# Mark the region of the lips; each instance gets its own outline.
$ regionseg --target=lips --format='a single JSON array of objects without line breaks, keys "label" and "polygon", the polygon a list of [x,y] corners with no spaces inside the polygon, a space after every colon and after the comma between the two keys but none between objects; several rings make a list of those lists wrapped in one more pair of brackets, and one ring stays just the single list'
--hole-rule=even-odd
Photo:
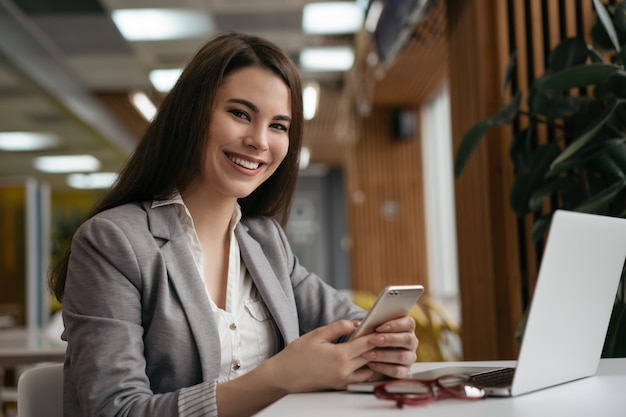
[{"label": "lips", "polygon": [[258,169],[261,164],[262,163],[249,161],[238,157],[230,155],[227,155],[230,160],[237,165],[250,170],[254,170]]}]

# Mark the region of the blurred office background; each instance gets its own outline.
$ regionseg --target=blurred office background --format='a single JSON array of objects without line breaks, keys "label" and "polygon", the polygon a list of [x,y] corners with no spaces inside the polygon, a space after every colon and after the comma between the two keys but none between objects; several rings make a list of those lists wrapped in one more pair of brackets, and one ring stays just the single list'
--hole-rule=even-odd
[{"label": "blurred office background", "polygon": [[[533,287],[538,258],[528,238],[532,219],[517,219],[506,201],[513,176],[507,153],[508,142],[492,131],[460,178],[455,180],[452,167],[455,147],[466,130],[476,121],[496,111],[501,103],[501,82],[512,50],[519,51],[514,88],[522,90],[544,69],[548,53],[563,37],[578,36],[587,39],[595,16],[591,0],[360,0],[340,2],[293,0],[0,0],[0,247],[0,327],[43,327],[56,306],[48,299],[44,283],[47,266],[90,207],[107,188],[143,134],[152,113],[183,66],[208,37],[221,30],[237,30],[261,35],[283,46],[299,66],[311,101],[304,132],[305,149],[299,184],[287,232],[302,263],[341,290],[374,293],[387,284],[421,283],[462,328],[462,355],[467,359],[513,359],[518,347],[514,334]],[[182,33],[148,25],[169,15],[188,19]],[[320,6],[340,6],[330,12],[314,8]],[[342,29],[333,24],[353,24]]]}]

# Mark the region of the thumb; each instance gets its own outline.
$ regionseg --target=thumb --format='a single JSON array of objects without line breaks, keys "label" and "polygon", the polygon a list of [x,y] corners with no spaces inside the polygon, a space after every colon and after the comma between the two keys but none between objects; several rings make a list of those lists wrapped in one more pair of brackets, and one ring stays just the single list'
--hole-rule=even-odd
[{"label": "thumb", "polygon": [[326,341],[331,342],[338,338],[342,336],[348,335],[356,330],[357,326],[354,321],[348,320],[340,320],[335,322],[334,322],[316,329],[317,335]]}]

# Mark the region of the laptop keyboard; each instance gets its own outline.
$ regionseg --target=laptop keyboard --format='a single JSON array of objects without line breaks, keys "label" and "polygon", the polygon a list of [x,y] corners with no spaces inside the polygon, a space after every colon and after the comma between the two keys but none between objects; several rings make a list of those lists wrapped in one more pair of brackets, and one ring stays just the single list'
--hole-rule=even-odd
[{"label": "laptop keyboard", "polygon": [[510,386],[512,382],[514,373],[515,373],[515,368],[511,367],[512,368],[503,368],[478,374],[472,375],[471,380],[477,385],[481,387],[503,387]]}]

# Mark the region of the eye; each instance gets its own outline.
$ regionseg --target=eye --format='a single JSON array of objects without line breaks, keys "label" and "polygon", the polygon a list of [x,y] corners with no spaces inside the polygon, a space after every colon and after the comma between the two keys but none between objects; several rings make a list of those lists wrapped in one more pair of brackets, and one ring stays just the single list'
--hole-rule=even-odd
[{"label": "eye", "polygon": [[279,123],[274,123],[270,125],[271,128],[284,131],[287,132],[289,132],[289,126]]},{"label": "eye", "polygon": [[250,119],[249,115],[244,111],[237,109],[233,109],[228,111],[235,116],[235,117],[249,121]]}]

